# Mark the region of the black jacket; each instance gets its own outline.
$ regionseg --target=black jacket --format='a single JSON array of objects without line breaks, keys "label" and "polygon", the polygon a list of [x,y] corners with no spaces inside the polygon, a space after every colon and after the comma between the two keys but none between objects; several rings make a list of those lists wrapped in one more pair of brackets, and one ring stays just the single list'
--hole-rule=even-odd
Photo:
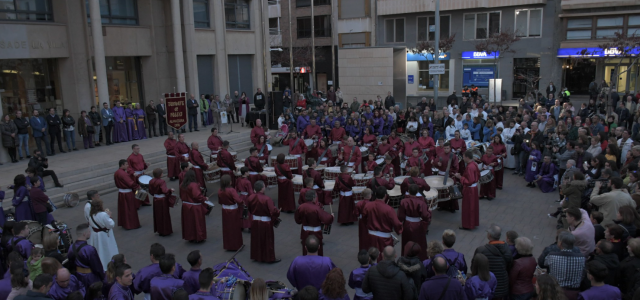
[{"label": "black jacket", "polygon": [[61,120],[59,116],[54,114],[53,117],[51,114],[47,114],[45,118],[47,122],[50,134],[51,133],[56,133],[60,131],[60,125],[62,124]]},{"label": "black jacket", "polygon": [[415,296],[413,291],[415,287],[410,282],[405,273],[401,271],[398,265],[393,261],[382,261],[375,266],[371,267],[365,276],[362,285],[362,290],[366,293],[373,293],[373,300],[412,300]]},{"label": "black jacket", "polygon": [[64,117],[62,118],[63,128],[69,128],[71,126],[75,126],[75,121],[73,117],[71,116],[67,116],[69,117]]},{"label": "black jacket", "polygon": [[389,109],[391,107],[395,106],[395,100],[393,96],[388,96],[385,98],[384,105],[386,109]]},{"label": "black jacket", "polygon": [[[254,96],[254,105],[257,109],[261,110],[265,108],[266,98],[265,100],[265,96],[261,91],[260,93],[256,93]],[[262,96],[260,97],[257,96]],[[309,100],[308,98],[307,100]],[[258,99],[259,98],[261,99]]]},{"label": "black jacket", "polygon": [[512,268],[513,258],[511,251],[506,243],[500,243],[498,244],[487,244],[477,248],[474,254],[481,253],[487,257],[489,262],[489,269],[495,276],[498,282],[494,294],[494,298],[506,297],[509,293],[509,278],[508,271]]},{"label": "black jacket", "polygon": [[42,174],[43,170],[48,167],[48,163],[42,158],[40,158],[34,155],[29,161],[28,166],[29,167],[35,169],[38,175]]},{"label": "black jacket", "polygon": [[100,126],[102,125],[100,113],[96,111],[97,112],[91,112],[91,110],[88,114],[90,120],[93,126]]},{"label": "black jacket", "polygon": [[[162,106],[162,104],[157,104],[156,107],[156,111],[161,121],[165,119],[164,116],[165,114],[166,116],[166,112],[165,110]],[[166,103],[165,106],[166,108]]]},{"label": "black jacket", "polygon": [[604,282],[610,285],[615,286],[616,281],[615,279],[617,274],[620,267],[620,262],[616,254],[612,253],[606,254],[596,255],[593,260],[598,261],[605,265],[608,270],[608,275]]},{"label": "black jacket", "polygon": [[411,279],[416,289],[414,291],[415,295],[417,296],[424,281],[427,277],[427,271],[421,260],[417,257],[400,257],[397,262],[400,269],[405,273],[407,277]]},{"label": "black jacket", "polygon": [[447,101],[448,106],[449,104],[453,106],[454,105],[458,105],[458,98],[455,94],[451,94],[453,95],[448,96]]},{"label": "black jacket", "polygon": [[[635,281],[637,276],[640,271],[640,258],[632,256],[626,258],[620,263],[620,267],[616,277],[619,288],[623,295],[631,291],[636,283]],[[624,299],[628,299],[625,296]]]},{"label": "black jacket", "polygon": [[16,300],[48,300],[52,299],[52,298],[45,294],[40,293],[35,291],[30,290],[28,291],[27,291],[26,295],[20,295],[14,298]]},{"label": "black jacket", "polygon": [[28,134],[28,127],[30,126],[30,122],[28,118],[26,118],[22,117],[24,118],[15,118],[13,121],[16,126],[18,130],[18,134]]},{"label": "black jacket", "polygon": [[194,99],[188,99],[187,102],[188,114],[191,115],[197,115],[198,113],[198,100]]}]

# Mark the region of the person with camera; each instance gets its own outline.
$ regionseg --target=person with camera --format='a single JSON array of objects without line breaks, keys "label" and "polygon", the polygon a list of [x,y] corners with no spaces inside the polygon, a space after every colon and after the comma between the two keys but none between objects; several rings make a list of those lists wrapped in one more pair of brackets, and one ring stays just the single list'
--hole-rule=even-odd
[{"label": "person with camera", "polygon": [[45,170],[48,166],[48,158],[43,157],[40,150],[36,149],[33,153],[34,153],[28,164],[29,167],[34,169],[39,177],[51,176],[54,182],[55,187],[64,187],[58,180],[57,176],[53,170]]},{"label": "person with camera", "polygon": [[[571,177],[567,178],[563,178],[560,192],[564,199],[560,201],[561,206],[556,213],[548,215],[551,217],[556,217],[559,213],[571,208],[581,208],[582,196],[587,186],[587,183],[583,174],[579,172],[570,171]],[[568,228],[569,224],[565,215],[564,214],[558,223],[558,227]]]},{"label": "person with camera", "polygon": [[[602,223],[603,227],[609,224],[614,224],[614,220],[616,220],[618,210],[621,206],[630,205],[635,208],[636,207],[636,203],[631,197],[624,187],[622,178],[615,177],[611,179],[603,184],[603,181],[596,181],[590,199],[590,204],[598,207],[600,212],[603,213],[604,219]],[[606,193],[600,194],[600,189],[607,185],[610,187],[611,191]]]}]

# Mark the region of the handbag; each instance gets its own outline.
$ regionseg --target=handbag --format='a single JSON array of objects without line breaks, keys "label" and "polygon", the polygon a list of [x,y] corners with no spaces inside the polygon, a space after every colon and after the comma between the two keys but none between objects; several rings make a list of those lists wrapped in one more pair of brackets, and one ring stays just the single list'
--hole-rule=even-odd
[{"label": "handbag", "polygon": [[510,151],[510,153],[513,157],[514,156],[516,155],[515,151],[515,147],[512,147]]}]

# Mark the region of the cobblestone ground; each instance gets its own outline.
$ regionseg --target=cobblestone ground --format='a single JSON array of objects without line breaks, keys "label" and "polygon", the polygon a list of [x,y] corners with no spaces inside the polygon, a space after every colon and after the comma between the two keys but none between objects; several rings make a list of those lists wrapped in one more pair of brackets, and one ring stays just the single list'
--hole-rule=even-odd
[{"label": "cobblestone ground", "polygon": [[[511,170],[505,170],[504,189],[497,191],[497,198],[491,201],[480,200],[480,227],[472,231],[460,231],[460,211],[455,213],[434,211],[427,240],[440,239],[444,229],[453,229],[457,235],[456,250],[464,253],[469,265],[475,249],[487,241],[485,228],[493,222],[503,227],[503,239],[507,230],[515,230],[522,236],[530,237],[534,244],[534,254],[536,258],[546,246],[555,240],[555,221],[545,215],[556,208],[554,201],[558,196],[556,191],[545,195],[537,188],[527,188],[523,177],[511,175]],[[208,267],[226,260],[234,254],[222,249],[221,209],[217,202],[217,195],[209,199],[217,205],[207,220],[207,241],[201,244],[191,244],[181,239],[180,214],[180,206],[174,207],[171,212],[174,235],[161,237],[153,233],[153,216],[151,207],[141,207],[139,213],[141,228],[128,231],[118,227],[114,231],[120,252],[125,254],[128,262],[136,271],[149,264],[149,245],[157,242],[164,245],[168,253],[175,253],[178,260],[186,269],[190,268],[185,258],[190,251],[197,249],[202,251],[204,267]],[[286,273],[291,262],[296,256],[301,255],[301,246],[299,238],[300,226],[295,223],[293,214],[282,213],[282,223],[275,231],[275,248],[277,257],[281,258],[282,262],[275,264],[254,263],[250,258],[250,233],[243,233],[245,248],[236,258],[254,278],[260,277],[269,280],[279,280],[289,285]],[[342,268],[347,279],[350,271],[359,266],[357,259],[358,231],[357,225],[341,226],[334,224],[331,235],[325,236],[325,255],[330,257],[336,266]],[[61,208],[54,213],[55,217],[73,227],[84,221],[82,209],[84,202],[74,208]],[[105,205],[113,212],[117,212],[117,193],[102,195]],[[267,195],[277,202],[277,188],[267,190]],[[215,191],[219,188],[218,184],[208,185],[209,191]],[[177,182],[168,182],[168,187],[178,189]],[[284,147],[274,149],[273,155],[285,151]],[[355,292],[351,289],[347,288],[351,296]],[[112,216],[117,223],[117,213]],[[396,248],[400,253],[400,244]],[[334,208],[337,213],[337,204]]]}]

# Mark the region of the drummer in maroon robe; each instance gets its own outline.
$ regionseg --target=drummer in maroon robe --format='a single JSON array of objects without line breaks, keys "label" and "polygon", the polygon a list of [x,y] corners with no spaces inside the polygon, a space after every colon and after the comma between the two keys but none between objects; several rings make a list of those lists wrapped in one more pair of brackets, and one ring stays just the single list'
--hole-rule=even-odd
[{"label": "drummer in maroon robe", "polygon": [[366,160],[365,168],[363,171],[363,173],[368,172],[373,172],[378,166],[378,165],[375,160],[375,155],[373,152],[369,152],[367,162]]},{"label": "drummer in maroon robe", "polygon": [[119,189],[118,198],[118,226],[122,226],[126,230],[135,229],[140,228],[140,224],[137,212],[136,203],[141,201],[135,198],[134,190],[138,190],[139,186],[131,174],[127,172],[128,164],[126,160],[119,160],[119,169],[115,172],[114,177],[116,187]]},{"label": "drummer in maroon robe", "polygon": [[200,187],[204,188],[206,193],[206,185],[203,172],[207,170],[209,166],[205,163],[204,159],[199,151],[199,144],[196,142],[191,142],[191,149],[189,159],[192,165],[196,175],[197,181],[199,183]]},{"label": "drummer in maroon robe", "polygon": [[262,181],[258,181],[254,186],[256,193],[252,195],[246,200],[249,207],[249,211],[253,214],[252,230],[251,231],[251,259],[260,262],[269,262],[274,263],[282,261],[275,257],[274,238],[273,225],[277,220],[280,214],[280,210],[275,207],[272,199],[264,194],[265,189],[265,185]]},{"label": "drummer in maroon robe", "polygon": [[149,184],[149,192],[153,198],[153,208],[154,228],[154,232],[157,232],[161,236],[167,236],[173,233],[170,213],[169,209],[175,205],[176,197],[173,195],[174,189],[168,189],[165,181],[161,179],[163,171],[159,167],[153,170],[153,178]]},{"label": "drummer in maroon robe", "polygon": [[204,195],[203,195],[199,185],[194,171],[190,170],[186,174],[180,188],[184,193],[185,198],[182,199],[182,238],[190,242],[200,243],[207,239],[205,215],[208,211],[208,206],[204,203],[208,198]]},{"label": "drummer in maroon robe", "polygon": [[238,192],[240,197],[243,202],[242,208],[247,210],[246,217],[243,211],[243,219],[241,225],[243,229],[251,229],[252,216],[248,209],[246,199],[251,195],[255,193],[251,184],[248,178],[249,172],[247,167],[242,167],[240,170],[241,176],[236,179],[235,187],[237,192]]},{"label": "drummer in maroon robe", "polygon": [[417,148],[419,153],[419,156],[423,156],[422,155],[421,145],[415,140],[415,135],[409,132],[408,136],[409,140],[403,144],[403,159],[406,160],[410,158],[413,154],[413,149]]},{"label": "drummer in maroon robe", "polygon": [[290,131],[287,136],[282,142],[283,145],[289,145],[289,155],[297,157],[297,166],[296,173],[302,175],[302,155],[307,152],[307,147],[304,140],[298,137],[296,131]]},{"label": "drummer in maroon robe", "polygon": [[412,155],[406,162],[406,164],[405,169],[407,174],[412,167],[417,167],[419,171],[419,174],[424,174],[424,176],[428,176],[432,175],[431,166],[428,160],[425,162],[421,155],[419,149],[415,148],[412,151]]},{"label": "drummer in maroon robe", "polygon": [[393,162],[394,158],[392,158],[392,156],[387,154],[384,157],[385,162],[383,167],[382,168],[382,175],[387,176],[391,178],[395,177],[395,167]]},{"label": "drummer in maroon robe", "polygon": [[302,245],[303,255],[307,255],[307,250],[304,245],[306,238],[311,235],[316,236],[320,242],[320,247],[318,251],[318,255],[323,256],[323,248],[322,243],[324,226],[332,224],[335,216],[325,211],[316,204],[318,200],[317,195],[315,191],[306,191],[304,195],[306,202],[300,205],[296,211],[294,218],[296,223],[302,225],[300,236]]},{"label": "drummer in maroon robe", "polygon": [[235,184],[235,174],[236,168],[234,160],[232,155],[228,152],[229,145],[229,141],[223,141],[223,145],[218,154],[217,163],[216,161],[217,166],[221,168],[221,172],[220,176],[227,174],[231,177],[232,185]]},{"label": "drummer in maroon robe", "polygon": [[335,121],[334,124],[334,128],[332,128],[329,137],[332,142],[332,144],[341,144],[344,136],[347,135],[345,129],[341,127],[340,121]]},{"label": "drummer in maroon robe", "polygon": [[258,149],[255,147],[251,147],[249,151],[250,151],[250,156],[245,159],[244,164],[248,168],[249,172],[249,179],[252,185],[255,184],[256,181],[261,180],[264,182],[268,181],[265,175],[259,174],[264,171],[261,163],[258,157]]},{"label": "drummer in maroon robe", "polygon": [[417,194],[418,197],[422,197],[424,202],[423,191],[429,191],[430,187],[423,178],[419,177],[420,173],[418,167],[412,167],[409,172],[410,177],[404,179],[401,185],[401,193],[406,196],[410,196],[408,191],[411,184],[414,184],[418,186],[419,190]]},{"label": "drummer in maroon robe", "polygon": [[419,143],[423,153],[427,154],[427,159],[431,159],[435,154],[435,141],[429,135],[429,130],[427,129],[423,129],[422,132],[422,136],[419,137],[417,141]]},{"label": "drummer in maroon robe", "polygon": [[494,177],[491,181],[487,183],[481,184],[480,189],[480,199],[486,198],[489,200],[493,200],[496,196],[496,184],[494,168],[498,163],[497,161],[498,159],[493,153],[494,150],[492,146],[486,148],[486,153],[482,156],[481,161],[483,165],[483,170],[490,170]]},{"label": "drummer in maroon robe", "polygon": [[312,139],[316,140],[321,139],[323,137],[321,128],[316,123],[316,119],[310,119],[310,124],[306,126],[305,130],[302,133],[302,137],[308,139]]},{"label": "drummer in maroon robe", "polygon": [[[362,213],[362,217],[366,220],[367,228],[369,235],[370,245],[379,249],[383,249],[387,246],[393,246],[392,230],[399,234],[401,234],[403,230],[402,224],[399,220],[393,208],[387,204],[383,200],[387,194],[386,188],[382,187],[378,187],[376,191],[376,200],[367,204]],[[381,253],[378,258],[380,261],[381,257]]]},{"label": "drummer in maroon robe", "polygon": [[[314,183],[314,179],[310,177],[307,177],[303,179],[303,187],[300,192],[298,199],[298,205],[302,205],[302,204],[306,203],[305,196],[306,191],[315,191],[313,188]],[[319,201],[319,199],[316,199],[315,203],[318,207],[323,208],[324,204]]]},{"label": "drummer in maroon robe", "polygon": [[402,141],[397,135],[396,131],[392,131],[390,136],[388,138],[388,142],[391,146],[395,153],[393,157],[394,171],[395,175],[393,176],[400,176],[401,172],[400,166],[400,162],[404,148]]},{"label": "drummer in maroon robe", "polygon": [[[467,149],[466,145],[466,141],[462,139],[459,130],[456,130],[454,134],[454,138],[448,141],[449,142],[451,146],[452,152],[457,153],[461,156],[465,153]],[[462,160],[459,163],[458,170],[463,171],[465,165]]]},{"label": "drummer in maroon robe", "polygon": [[367,187],[372,190],[376,190],[378,186],[382,186],[386,188],[388,190],[392,190],[395,186],[395,182],[394,180],[390,178],[388,179],[383,177],[383,168],[381,167],[377,167],[377,168],[373,170],[374,174],[374,178],[367,184]]},{"label": "drummer in maroon robe", "polygon": [[431,221],[431,211],[423,198],[417,195],[422,188],[415,184],[410,184],[408,190],[409,195],[408,195],[402,200],[398,209],[398,220],[403,223],[402,240],[402,252],[404,253],[405,246],[410,240],[420,245],[422,250],[419,255],[420,260],[426,260],[428,257],[426,249],[427,249],[427,244],[426,235],[428,231],[428,227]]},{"label": "drummer in maroon robe", "polygon": [[220,188],[218,191],[218,201],[222,208],[222,222],[223,244],[223,248],[228,251],[236,251],[243,245],[242,230],[242,212],[244,205],[243,201],[231,184],[231,178],[227,175],[222,175],[220,182]]},{"label": "drummer in maroon robe", "polygon": [[169,131],[168,136],[164,143],[164,146],[166,150],[167,160],[167,166],[168,176],[172,182],[173,181],[176,180],[180,171],[180,159],[176,158],[177,153],[175,147],[177,142],[174,138],[174,133]]},{"label": "drummer in maroon robe", "polygon": [[251,141],[254,145],[255,146],[256,145],[258,141],[260,136],[264,136],[266,135],[264,130],[262,127],[261,120],[259,119],[257,119],[255,123],[255,126],[252,128],[250,137]]},{"label": "drummer in maroon robe", "polygon": [[286,212],[292,213],[296,210],[295,199],[293,189],[293,182],[292,184],[293,175],[291,170],[287,164],[285,164],[285,155],[282,153],[277,156],[277,160],[274,169],[277,177],[278,187],[278,207]]},{"label": "drummer in maroon robe", "polygon": [[313,143],[311,148],[309,148],[306,154],[306,158],[314,158],[319,165],[323,165],[329,167],[334,165],[334,160],[331,149],[330,150],[328,146],[327,139],[323,138]]},{"label": "drummer in maroon robe", "polygon": [[[184,141],[184,134],[179,134],[178,137],[178,141],[175,146],[175,150],[176,156],[179,160],[179,161],[183,161],[188,162],[189,160],[189,154],[190,150],[188,146]],[[182,156],[179,159],[178,156]]]},{"label": "drummer in maroon robe", "polygon": [[[181,171],[179,175],[178,174],[179,186],[181,186],[187,171],[191,170],[191,164],[187,162],[181,162]],[[181,199],[183,199],[187,196],[185,196],[186,192],[181,189],[179,189],[179,194]]]},{"label": "drummer in maroon robe", "polygon": [[347,138],[347,145],[343,146],[341,151],[338,154],[338,164],[342,163],[343,164],[351,168],[356,172],[361,164],[362,159],[362,155],[360,149],[356,146],[354,141],[352,137]]},{"label": "drummer in maroon robe", "polygon": [[318,195],[318,201],[324,205],[328,205],[329,204],[325,199],[324,191],[325,187],[324,182],[322,176],[319,172],[315,170],[316,166],[316,161],[312,158],[307,158],[307,164],[308,168],[303,174],[303,183],[306,178],[312,178],[314,181],[313,189]]},{"label": "drummer in maroon robe", "polygon": [[[132,154],[128,157],[127,162],[129,166],[127,170],[129,173],[133,175],[135,181],[137,181],[140,176],[144,175],[144,171],[148,168],[149,164],[145,162],[143,156],[139,153],[141,148],[136,144],[132,144]],[[141,205],[146,206],[151,206],[148,195],[143,202],[137,201],[136,204],[136,209],[138,209]]]},{"label": "drummer in maroon robe", "polygon": [[[477,186],[480,174],[477,164],[473,160],[473,155],[472,151],[467,151],[463,158],[466,164],[464,175],[455,172],[454,176],[459,179],[463,187],[462,194],[463,194],[462,205],[462,215],[461,213],[462,225],[460,229],[470,230],[479,225],[479,209],[478,188]],[[453,201],[457,203],[457,199]]]},{"label": "drummer in maroon robe", "polygon": [[[451,159],[449,174],[450,176],[458,172],[459,163],[456,155],[451,152],[451,146],[447,141],[443,146],[441,151],[436,150],[436,155],[432,161],[432,166],[438,169],[438,176],[445,176],[448,164],[450,159]],[[439,210],[447,210],[453,213],[454,212],[459,209],[458,200],[449,200],[447,201],[443,201],[438,203]]]},{"label": "drummer in maroon robe", "polygon": [[367,227],[366,219],[362,216],[364,209],[373,199],[372,195],[372,191],[370,188],[366,188],[362,194],[363,200],[356,201],[354,213],[357,217],[359,221],[358,222],[359,250],[364,250],[368,249],[371,247],[369,235]]},{"label": "drummer in maroon robe", "polygon": [[342,225],[350,225],[357,221],[357,217],[354,213],[354,209],[355,205],[353,201],[353,193],[352,188],[356,185],[352,178],[349,169],[346,165],[340,167],[341,174],[339,174],[335,181],[335,183],[333,191],[340,192],[339,201],[338,222]]},{"label": "drummer in maroon robe", "polygon": [[[493,142],[490,144],[493,148],[494,155],[498,156],[499,161],[499,165],[504,166],[504,162],[507,158],[507,154],[506,147],[502,140],[502,135],[498,134],[493,137]],[[499,170],[494,170],[494,179],[496,183],[496,188],[502,191],[503,183],[504,167]]]},{"label": "drummer in maroon robe", "polygon": [[[223,140],[218,136],[218,129],[214,127],[214,128],[211,129],[211,134],[208,139],[207,142],[207,147],[211,150],[210,155],[217,155],[219,151],[223,144]],[[210,162],[213,162],[213,158],[210,157]]]},{"label": "drummer in maroon robe", "polygon": [[269,161],[269,157],[271,152],[269,148],[270,147],[272,147],[267,143],[266,136],[261,136],[255,146],[258,150],[258,156],[257,154],[259,161],[263,164],[267,164]]}]

